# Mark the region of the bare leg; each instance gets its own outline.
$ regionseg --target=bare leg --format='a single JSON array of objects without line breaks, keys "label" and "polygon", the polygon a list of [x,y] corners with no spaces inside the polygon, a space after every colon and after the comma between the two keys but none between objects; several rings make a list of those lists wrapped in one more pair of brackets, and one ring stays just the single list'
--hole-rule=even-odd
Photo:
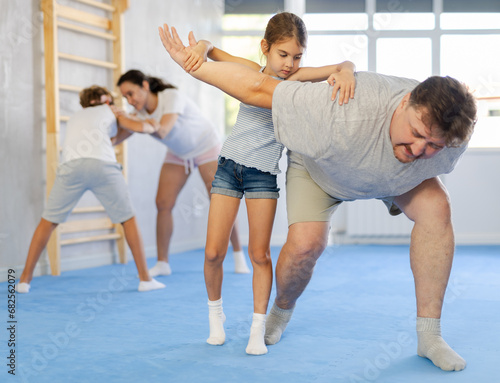
[{"label": "bare leg", "polygon": [[132,218],[122,223],[124,230],[125,237],[130,248],[138,271],[140,281],[151,281],[147,268],[145,253],[141,234],[138,227],[135,216]]},{"label": "bare leg", "polygon": [[410,251],[410,262],[414,277],[417,306],[417,316],[418,354],[423,357],[427,357],[437,366],[445,370],[460,370],[465,368],[466,362],[448,346],[441,336],[440,327],[440,321],[444,297],[452,266],[454,251],[454,236],[451,218],[451,210],[446,190],[438,178],[427,180],[411,191],[397,198],[395,202],[415,224],[412,231]]},{"label": "bare leg", "polygon": [[53,223],[41,218],[40,222],[34,232],[29,249],[24,269],[21,275],[19,282],[29,284],[33,278],[33,274],[34,270],[43,250],[44,250],[48,242],[53,231],[58,225],[57,223]]},{"label": "bare leg", "polygon": [[254,311],[249,340],[246,350],[247,354],[258,355],[266,354],[268,351],[264,341],[265,325],[265,314],[266,314],[272,287],[272,263],[270,251],[270,242],[277,203],[277,199],[246,199],[249,227],[249,253],[253,268],[253,283]]},{"label": "bare leg", "polygon": [[[172,214],[172,210],[175,204],[178,195],[190,175],[185,173],[185,167],[178,165],[165,163],[161,170],[157,195],[156,202],[158,212],[157,217],[157,260],[168,263],[169,251],[169,247],[174,225]],[[152,276],[158,275],[152,269],[150,272]]]},{"label": "bare leg", "polygon": [[223,274],[223,263],[228,248],[229,238],[239,206],[240,199],[218,194],[214,194],[211,198],[208,223],[207,238],[205,252],[205,263],[204,267],[205,281],[209,300],[213,301],[221,298],[221,294]]},{"label": "bare leg", "polygon": [[274,305],[269,313],[266,323],[266,331],[265,338],[266,344],[275,344],[279,341],[291,317],[295,303],[305,289],[311,278],[317,260],[327,245],[329,226],[329,222],[302,222],[293,224],[289,228],[287,240],[280,253],[276,268],[276,284],[277,294]]},{"label": "bare leg", "polygon": [[[240,273],[246,274],[250,272],[245,260],[239,238],[238,224],[236,220],[231,231],[230,240],[234,254],[235,262],[235,272]],[[212,183],[217,169],[217,161],[212,161],[205,164],[199,166],[199,171],[205,185],[210,199]]]},{"label": "bare leg", "polygon": [[272,264],[270,252],[270,242],[272,230],[277,203],[277,199],[247,199],[246,201],[249,224],[249,253],[253,267],[253,284],[254,306],[254,313],[266,314],[272,285]]},{"label": "bare leg", "polygon": [[304,222],[291,225],[288,232],[287,240],[280,253],[276,268],[276,275],[277,291],[276,302],[277,306],[283,309],[289,309],[293,308],[297,300],[305,289],[311,278],[317,260],[326,247],[327,243],[329,224],[328,222]]},{"label": "bare leg", "polygon": [[232,246],[233,252],[242,251],[242,248],[240,243],[239,236],[238,222],[236,220],[231,231],[230,240]]},{"label": "bare leg", "polygon": [[225,316],[222,309],[222,300],[221,295],[223,275],[223,263],[228,247],[230,233],[234,223],[239,207],[240,199],[218,194],[214,194],[211,198],[209,213],[204,269],[205,281],[209,302],[209,318],[210,334],[207,343],[214,345],[222,345],[225,341],[225,335],[223,324],[225,320]]},{"label": "bare leg", "polygon": [[150,277],[147,267],[145,253],[141,234],[138,227],[135,217],[132,218],[122,223],[126,240],[131,250],[138,272],[140,281],[138,290],[142,292],[160,289],[165,287],[165,285]]}]

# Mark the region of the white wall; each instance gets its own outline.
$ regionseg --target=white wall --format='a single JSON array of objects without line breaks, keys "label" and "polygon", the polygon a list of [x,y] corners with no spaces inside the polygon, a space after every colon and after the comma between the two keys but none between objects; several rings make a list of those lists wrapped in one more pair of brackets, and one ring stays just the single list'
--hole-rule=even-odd
[{"label": "white wall", "polygon": [[444,181],[449,191],[452,204],[452,214],[457,244],[500,244],[500,203],[499,199],[500,193],[500,149],[469,149],[464,155],[454,172],[446,176]]},{"label": "white wall", "polygon": [[[23,267],[32,234],[39,221],[45,201],[45,166],[43,50],[43,20],[38,0],[0,1],[0,139],[0,281],[5,280],[7,268],[14,268],[18,277]],[[222,129],[224,118],[222,94],[216,90],[192,79],[172,62],[159,41],[157,27],[167,21],[177,26],[181,36],[187,36],[187,32],[192,29],[200,36],[218,42],[215,33],[220,24],[223,11],[223,0],[205,1],[187,0],[180,2],[156,0],[130,0],[130,7],[125,14],[125,69],[137,68],[173,83],[199,103],[206,116]],[[155,222],[156,218],[155,197],[159,172],[166,149],[151,138],[136,136],[129,141],[128,172],[129,185],[148,256],[155,256]],[[175,212],[176,225],[172,246],[173,251],[200,247],[204,244],[208,209],[208,198],[199,176],[196,172],[190,179],[178,201]],[[110,241],[98,243],[64,246],[61,255],[61,271],[110,263],[116,260],[116,249]],[[60,61],[60,82],[80,86],[95,84],[111,86],[110,74],[99,68]],[[59,50],[103,60],[109,59],[105,43],[61,29],[59,41]],[[70,114],[79,108],[76,94],[61,92],[61,114]],[[44,252],[34,275],[49,274],[48,261]],[[69,0],[58,0],[60,4],[68,5],[85,10],[91,9],[85,5]],[[95,200],[91,193],[86,193],[78,206],[93,205]],[[64,136],[64,123],[60,128]]]},{"label": "white wall", "polygon": [[[27,0],[14,1],[0,0],[0,85],[0,270],[2,271],[8,266],[16,267],[24,262],[31,235],[39,220],[43,205],[44,195],[44,159],[42,113],[43,109],[42,102],[43,97],[41,25],[38,2]],[[1,272],[0,280],[6,280],[6,272]]]}]

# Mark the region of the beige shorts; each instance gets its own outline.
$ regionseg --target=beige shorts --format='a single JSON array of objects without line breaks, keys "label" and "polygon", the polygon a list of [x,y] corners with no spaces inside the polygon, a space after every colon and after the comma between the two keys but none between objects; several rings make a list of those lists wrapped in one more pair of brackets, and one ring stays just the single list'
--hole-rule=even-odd
[{"label": "beige shorts", "polygon": [[[288,225],[301,222],[329,222],[333,214],[337,208],[343,201],[335,198],[329,195],[320,188],[305,169],[301,169],[289,166],[286,175],[286,200],[288,220]],[[385,204],[391,215],[398,215],[402,211],[393,203],[394,197],[379,199]]]}]

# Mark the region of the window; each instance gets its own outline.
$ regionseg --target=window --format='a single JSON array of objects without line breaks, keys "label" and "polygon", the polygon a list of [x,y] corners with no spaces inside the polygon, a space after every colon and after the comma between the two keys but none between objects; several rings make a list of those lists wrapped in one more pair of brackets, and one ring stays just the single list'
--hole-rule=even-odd
[{"label": "window", "polygon": [[[313,0],[273,1],[233,0],[235,5],[231,11],[226,11],[224,26],[223,49],[260,62],[259,43],[271,14],[283,10],[294,12],[303,18],[309,32],[308,47],[302,63],[309,66],[322,65],[349,60],[355,62],[358,71],[367,70],[422,80],[431,75],[449,75],[466,83],[478,98],[479,117],[470,147],[500,147],[500,71],[497,66],[500,61],[500,0],[393,0]],[[228,107],[228,114],[235,118],[238,103],[234,102],[233,111]],[[228,117],[228,129],[235,123]],[[294,9],[284,9],[285,3]]]}]

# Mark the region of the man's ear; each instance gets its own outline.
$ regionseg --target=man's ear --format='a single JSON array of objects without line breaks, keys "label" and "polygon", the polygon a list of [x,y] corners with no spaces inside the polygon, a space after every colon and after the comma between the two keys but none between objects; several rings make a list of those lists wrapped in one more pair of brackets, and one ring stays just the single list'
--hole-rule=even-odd
[{"label": "man's ear", "polygon": [[401,104],[403,108],[406,108],[409,102],[410,96],[411,96],[411,92],[408,93],[403,97],[402,102]]}]

